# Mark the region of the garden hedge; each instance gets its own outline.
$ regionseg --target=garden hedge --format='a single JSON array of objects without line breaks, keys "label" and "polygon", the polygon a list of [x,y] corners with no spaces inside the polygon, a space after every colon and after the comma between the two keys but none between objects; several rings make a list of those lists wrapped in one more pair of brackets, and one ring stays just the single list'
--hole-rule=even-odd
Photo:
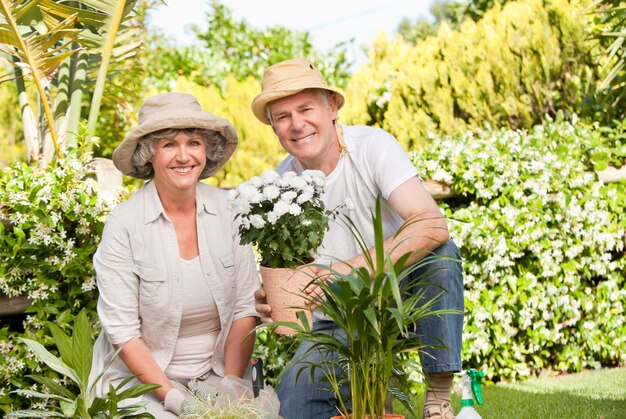
[{"label": "garden hedge", "polygon": [[392,42],[383,35],[375,41],[370,52],[370,62],[354,73],[346,90],[347,105],[341,116],[345,122],[379,126],[389,131],[408,149],[421,148],[428,143],[428,133],[459,134],[471,129],[488,127],[529,128],[540,122],[545,114],[554,115],[558,109],[576,113],[586,98],[587,91],[596,79],[595,46],[589,36],[590,8],[585,0],[520,0],[489,10],[479,22],[468,20],[457,30],[452,30],[443,22],[437,35],[410,46],[399,38]]},{"label": "garden hedge", "polygon": [[411,155],[420,175],[449,184],[460,196],[442,204],[449,221],[451,235],[460,247],[464,262],[466,308],[463,351],[464,368],[484,369],[491,380],[517,380],[548,370],[573,372],[583,369],[626,365],[626,269],[625,236],[626,180],[612,184],[602,184],[594,173],[589,144],[597,143],[605,131],[586,126],[575,120],[566,122],[560,115],[554,121],[550,119],[530,130],[485,130],[459,137],[433,137],[429,149]]}]

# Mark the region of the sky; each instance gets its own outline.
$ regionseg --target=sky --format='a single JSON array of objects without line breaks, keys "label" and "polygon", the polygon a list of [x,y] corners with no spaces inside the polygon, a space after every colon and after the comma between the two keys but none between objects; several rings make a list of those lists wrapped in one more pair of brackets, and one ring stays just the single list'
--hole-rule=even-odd
[{"label": "sky", "polygon": [[[244,19],[254,27],[258,29],[274,25],[280,25],[296,30],[305,30],[309,32],[315,47],[324,52],[339,42],[354,39],[354,47],[349,52],[353,61],[361,64],[366,58],[359,47],[364,44],[368,45],[383,30],[393,39],[398,25],[403,18],[407,17],[413,22],[420,17],[430,18],[429,8],[433,0],[316,0],[311,1],[267,0],[224,0],[221,2],[231,9],[236,20]],[[206,12],[210,9],[210,0],[166,0],[168,6],[160,6],[150,14],[150,23],[162,29],[165,33],[173,36],[183,45],[192,43],[194,38],[187,26],[192,23],[204,28]]]}]

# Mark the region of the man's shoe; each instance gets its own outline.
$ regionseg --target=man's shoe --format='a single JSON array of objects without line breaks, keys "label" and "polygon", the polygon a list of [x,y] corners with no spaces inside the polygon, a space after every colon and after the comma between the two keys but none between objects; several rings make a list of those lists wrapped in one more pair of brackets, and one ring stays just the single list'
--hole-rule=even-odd
[{"label": "man's shoe", "polygon": [[432,406],[428,409],[423,411],[423,419],[454,419],[455,416],[453,411],[449,402],[444,402],[442,405]]}]

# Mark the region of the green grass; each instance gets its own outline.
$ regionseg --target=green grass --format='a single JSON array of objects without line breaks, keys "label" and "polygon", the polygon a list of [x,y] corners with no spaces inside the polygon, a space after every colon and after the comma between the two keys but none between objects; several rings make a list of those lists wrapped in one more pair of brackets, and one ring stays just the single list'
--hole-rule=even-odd
[{"label": "green grass", "polygon": [[[510,384],[504,383],[483,386],[484,404],[475,408],[483,419],[620,419],[626,418],[626,369],[611,369],[609,370],[590,370],[575,374],[529,380],[521,383]],[[423,399],[415,400],[415,413],[407,412],[400,404],[394,403],[395,412],[406,415],[406,419],[421,418]],[[460,403],[458,395],[453,394],[453,409],[458,412]]]}]

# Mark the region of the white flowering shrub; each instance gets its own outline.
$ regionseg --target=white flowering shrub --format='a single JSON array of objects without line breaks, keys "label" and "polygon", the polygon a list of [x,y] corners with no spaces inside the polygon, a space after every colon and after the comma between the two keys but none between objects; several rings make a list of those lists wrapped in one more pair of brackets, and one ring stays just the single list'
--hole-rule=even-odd
[{"label": "white flowering shrub", "polygon": [[[47,320],[64,329],[72,324],[75,316],[84,308],[90,313],[90,318],[95,319],[96,290],[94,273],[91,260],[99,242],[105,216],[126,194],[125,189],[109,194],[99,193],[94,172],[90,165],[91,155],[81,148],[69,153],[66,158],[55,161],[45,168],[35,165],[17,164],[4,168],[0,174],[0,291],[4,296],[27,296],[32,302],[25,319],[23,333],[3,326],[0,330],[0,411],[6,411],[8,404],[17,409],[22,404],[16,395],[8,395],[12,388],[29,384],[26,374],[38,373],[44,368],[16,337],[24,337],[36,340],[48,346],[52,343],[42,326]],[[57,376],[51,371],[51,378]]]},{"label": "white flowering shrub", "polygon": [[305,170],[300,177],[293,172],[286,172],[282,176],[274,171],[265,171],[262,176],[256,176],[231,191],[228,204],[240,220],[239,230],[242,244],[253,244],[260,256],[262,265],[274,268],[292,268],[308,262],[312,257],[312,252],[316,250],[321,243],[332,212],[326,209],[321,198],[325,185],[325,175],[319,170]]},{"label": "white flowering shrub", "polygon": [[450,137],[434,138],[428,149],[411,156],[422,177],[450,183],[461,196],[442,204],[449,219],[451,236],[460,247],[464,259],[465,289],[464,366],[486,370],[488,379],[522,379],[544,369],[575,371],[588,367],[626,365],[626,259],[624,251],[626,222],[626,182],[606,185],[600,183],[592,169],[590,144],[597,142],[603,131],[582,126],[575,120],[569,122],[558,119],[546,121],[531,132],[515,131],[484,131],[455,138]]}]

